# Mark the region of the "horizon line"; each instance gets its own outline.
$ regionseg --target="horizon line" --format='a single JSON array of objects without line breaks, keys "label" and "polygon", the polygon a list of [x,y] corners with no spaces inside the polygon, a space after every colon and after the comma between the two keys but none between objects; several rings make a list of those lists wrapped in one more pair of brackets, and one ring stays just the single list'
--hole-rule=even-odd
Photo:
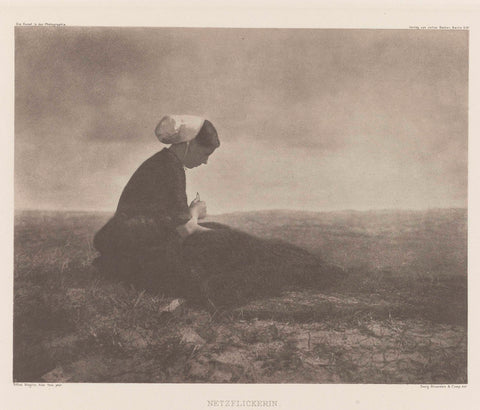
[{"label": "horizon line", "polygon": [[[468,206],[443,206],[445,207],[437,206],[435,207],[403,208],[404,207],[392,208],[387,207],[381,208],[366,208],[362,209],[354,208],[325,209],[319,210],[292,208],[279,208],[271,209],[267,208],[244,210],[237,210],[220,213],[216,213],[208,214],[206,218],[211,217],[238,213],[261,212],[294,212],[317,213],[348,212],[397,211],[419,211],[459,209],[460,210],[468,210]],[[14,212],[30,212],[34,211],[53,212],[67,212],[90,213],[109,213],[114,214],[115,210],[96,209],[54,208],[14,208]]]}]

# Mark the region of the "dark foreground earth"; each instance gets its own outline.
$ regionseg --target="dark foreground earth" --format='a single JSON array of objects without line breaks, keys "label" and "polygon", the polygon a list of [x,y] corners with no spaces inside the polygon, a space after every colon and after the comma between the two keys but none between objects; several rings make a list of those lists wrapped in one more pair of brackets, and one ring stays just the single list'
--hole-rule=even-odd
[{"label": "dark foreground earth", "polygon": [[15,217],[14,324],[14,356],[13,377],[16,382],[104,382],[301,383],[467,383],[467,211],[463,209],[440,210],[313,213],[286,211],[271,211],[223,215],[209,218],[266,238],[279,238],[306,248],[329,262],[343,266],[349,273],[346,279],[323,293],[311,290],[286,292],[278,297],[254,301],[236,309],[212,312],[193,307],[184,301],[153,294],[101,278],[91,264],[96,255],[91,238],[111,215],[98,213],[21,211]]}]

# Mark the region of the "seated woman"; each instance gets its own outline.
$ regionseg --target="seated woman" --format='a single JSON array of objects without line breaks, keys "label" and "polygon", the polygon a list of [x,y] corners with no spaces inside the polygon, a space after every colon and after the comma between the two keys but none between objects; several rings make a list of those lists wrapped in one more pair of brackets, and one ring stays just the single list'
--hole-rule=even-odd
[{"label": "seated woman", "polygon": [[101,255],[95,263],[104,273],[132,283],[139,287],[166,294],[185,297],[215,307],[237,305],[256,297],[276,294],[287,287],[306,286],[326,286],[344,275],[341,269],[327,265],[305,250],[281,241],[265,240],[217,223],[198,223],[206,214],[206,204],[198,197],[187,205],[185,168],[191,169],[207,163],[209,157],[220,145],[216,130],[210,121],[191,116],[165,116],[156,128],[156,134],[161,142],[171,145],[146,160],[135,172],[123,190],[115,214],[95,236],[94,245]]}]

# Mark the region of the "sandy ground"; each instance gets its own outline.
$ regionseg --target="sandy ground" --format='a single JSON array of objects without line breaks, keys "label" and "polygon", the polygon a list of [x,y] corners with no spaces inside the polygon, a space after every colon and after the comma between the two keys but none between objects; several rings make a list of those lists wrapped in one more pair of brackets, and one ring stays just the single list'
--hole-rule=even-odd
[{"label": "sandy ground", "polygon": [[[462,384],[467,382],[466,275],[463,253],[466,214],[446,212],[428,217],[423,225],[421,215],[377,219],[370,214],[351,225],[340,216],[324,215],[317,231],[324,259],[349,266],[380,248],[391,263],[374,266],[363,263],[345,282],[325,292],[307,290],[285,292],[277,297],[254,301],[238,308],[222,311],[205,311],[182,300],[156,295],[99,277],[91,263],[96,254],[91,245],[91,236],[105,220],[106,215],[29,213],[18,216],[16,221],[14,334],[14,381],[45,382],[278,383],[439,383]],[[279,226],[284,226],[284,232],[293,232],[292,226],[298,226],[302,215],[295,214],[286,222],[273,216],[249,217],[250,230],[260,235],[265,217],[277,222],[263,236],[274,238]],[[410,239],[429,235],[436,244],[432,249],[429,244],[416,250]],[[320,245],[308,238],[312,250]]]}]

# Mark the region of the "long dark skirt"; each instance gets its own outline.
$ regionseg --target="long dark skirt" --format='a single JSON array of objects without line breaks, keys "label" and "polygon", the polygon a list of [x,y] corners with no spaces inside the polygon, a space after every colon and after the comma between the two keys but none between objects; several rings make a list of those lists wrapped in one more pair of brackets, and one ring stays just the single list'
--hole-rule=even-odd
[{"label": "long dark skirt", "polygon": [[100,272],[109,278],[130,283],[140,288],[169,295],[176,295],[182,293],[186,280],[185,275],[188,271],[183,261],[180,237],[176,233],[156,224],[154,219],[142,216],[126,217],[120,215],[111,218],[105,226],[95,235],[93,243],[96,249],[100,252],[101,256],[94,261],[94,265],[99,268]]},{"label": "long dark skirt", "polygon": [[[342,269],[323,263],[320,259],[303,249],[282,241],[262,239],[219,223],[203,223],[212,230],[190,235],[183,243],[174,238],[140,247],[128,247],[121,252],[109,253],[103,251],[100,265],[112,276],[128,281],[140,287],[165,294],[186,297],[193,301],[217,307],[240,305],[252,299],[279,294],[284,289],[312,287],[313,288],[326,288],[343,277]],[[131,222],[128,236],[146,235],[140,231],[136,235]]]}]

